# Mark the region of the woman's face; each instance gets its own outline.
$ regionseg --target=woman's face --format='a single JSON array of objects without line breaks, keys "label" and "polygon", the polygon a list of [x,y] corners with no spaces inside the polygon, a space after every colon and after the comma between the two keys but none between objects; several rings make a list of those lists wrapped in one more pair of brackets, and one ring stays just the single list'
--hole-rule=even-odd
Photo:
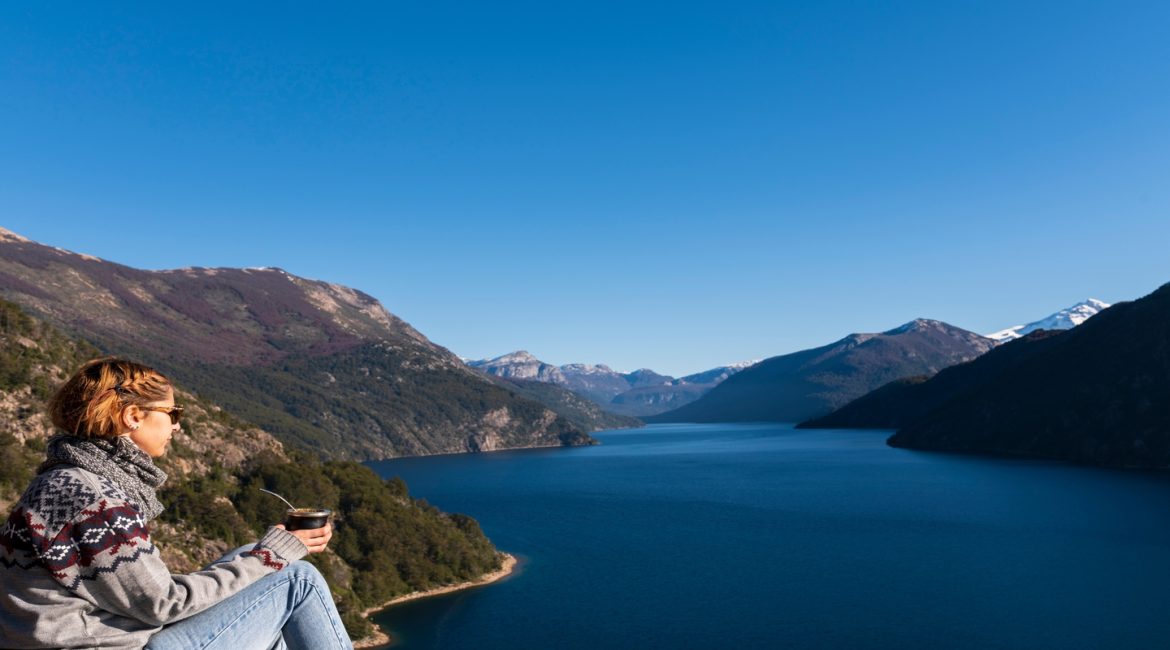
[{"label": "woman's face", "polygon": [[[130,439],[143,451],[153,458],[161,457],[165,452],[173,434],[181,428],[179,423],[172,424],[170,415],[166,412],[141,409],[130,407],[126,409],[127,424],[131,427],[129,434]],[[173,391],[169,390],[166,399],[148,404],[150,406],[169,408],[174,406],[174,400]],[[137,429],[132,428],[133,423],[138,425]]]}]

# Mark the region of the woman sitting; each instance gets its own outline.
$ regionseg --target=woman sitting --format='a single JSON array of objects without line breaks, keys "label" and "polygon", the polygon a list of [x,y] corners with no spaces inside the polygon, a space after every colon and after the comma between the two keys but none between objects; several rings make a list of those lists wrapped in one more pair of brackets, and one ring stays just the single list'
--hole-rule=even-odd
[{"label": "woman sitting", "polygon": [[88,362],[57,391],[49,405],[52,422],[63,431],[49,440],[45,460],[0,532],[0,648],[233,649],[303,648],[307,649],[352,648],[325,581],[312,565],[298,559],[325,550],[331,536],[331,527],[289,532],[280,525],[270,527],[260,540],[188,575],[171,575],[149,535],[148,525],[163,509],[155,494],[167,477],[151,460],[163,455],[173,434],[178,431],[182,407],[175,405],[173,387],[166,377],[145,365],[107,357]]}]

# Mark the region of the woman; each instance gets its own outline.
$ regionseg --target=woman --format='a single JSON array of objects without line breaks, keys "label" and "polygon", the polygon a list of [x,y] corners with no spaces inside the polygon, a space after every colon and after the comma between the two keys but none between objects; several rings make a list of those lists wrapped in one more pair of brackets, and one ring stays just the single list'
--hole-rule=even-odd
[{"label": "woman", "polygon": [[311,564],[297,560],[327,548],[332,527],[289,532],[279,525],[270,527],[256,544],[240,549],[189,575],[171,575],[151,540],[147,524],[163,510],[155,492],[167,477],[151,460],[163,455],[173,434],[178,430],[182,407],[175,405],[172,385],[164,375],[139,363],[106,357],[88,362],[57,391],[49,405],[52,422],[64,432],[50,439],[44,463],[0,532],[0,648],[229,649],[305,648],[309,649],[352,648],[324,580]]}]

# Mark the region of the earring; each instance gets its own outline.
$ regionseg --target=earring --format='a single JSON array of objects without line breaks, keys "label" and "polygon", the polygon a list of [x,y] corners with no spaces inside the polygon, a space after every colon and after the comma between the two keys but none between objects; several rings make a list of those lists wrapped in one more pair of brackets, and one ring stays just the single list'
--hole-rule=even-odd
[{"label": "earring", "polygon": [[131,427],[130,426],[131,430],[136,430],[139,428],[139,424],[135,423]]}]

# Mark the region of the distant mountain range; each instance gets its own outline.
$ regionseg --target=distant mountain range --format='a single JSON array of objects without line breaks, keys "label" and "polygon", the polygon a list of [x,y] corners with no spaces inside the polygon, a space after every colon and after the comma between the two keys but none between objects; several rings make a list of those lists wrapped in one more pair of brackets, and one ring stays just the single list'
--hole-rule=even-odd
[{"label": "distant mountain range", "polygon": [[1059,311],[1044,318],[1025,325],[1015,326],[986,335],[988,337],[1000,343],[1020,338],[1039,330],[1067,330],[1079,325],[1101,311],[1111,306],[1107,303],[1091,298],[1073,306]]},{"label": "distant mountain range", "polygon": [[618,414],[638,417],[662,412],[693,401],[730,376],[755,362],[746,362],[719,367],[677,379],[645,368],[628,373],[619,373],[603,364],[587,364],[577,363],[557,366],[543,362],[528,352],[521,350],[490,359],[467,361],[467,365],[491,376],[509,379],[533,381],[559,385],[596,403],[606,410]]},{"label": "distant mountain range", "polygon": [[360,459],[592,442],[585,431],[638,425],[624,414],[658,422],[807,421],[800,426],[898,429],[890,444],[921,448],[1013,454],[1142,467],[1170,466],[1166,456],[1170,284],[1140,300],[1115,306],[1091,299],[1030,324],[995,332],[996,341],[938,321],[919,319],[880,334],[854,334],[826,346],[676,378],[645,369],[623,374],[599,364],[551,365],[524,351],[466,364],[387,311],[373,298],[352,288],[301,278],[276,268],[146,271],[38,244],[0,228],[0,297],[105,353],[126,354],[161,367],[183,385],[290,444],[328,457]]},{"label": "distant mountain range", "polygon": [[[1009,343],[982,358],[941,373],[923,384],[886,387],[885,399],[900,406],[892,420],[899,428],[889,444],[908,448],[1029,456],[1126,467],[1165,468],[1170,466],[1170,283],[1141,299],[1114,305],[1076,328],[1061,332],[1038,333]],[[860,417],[864,403],[853,406]]]},{"label": "distant mountain range", "polygon": [[158,366],[183,384],[288,443],[330,457],[362,459],[592,442],[584,432],[545,406],[490,382],[363,293],[347,287],[298,277],[279,269],[193,268],[163,271],[145,271],[39,244],[0,228],[0,294],[35,315],[109,353],[129,355]]},{"label": "distant mountain range", "polygon": [[893,380],[916,375],[931,375],[946,367],[975,358],[993,348],[994,342],[985,337],[936,320],[918,319],[880,334],[853,334],[826,346],[766,359],[730,377],[693,403],[660,415],[643,418],[649,422],[684,422],[799,421],[823,415]]}]

